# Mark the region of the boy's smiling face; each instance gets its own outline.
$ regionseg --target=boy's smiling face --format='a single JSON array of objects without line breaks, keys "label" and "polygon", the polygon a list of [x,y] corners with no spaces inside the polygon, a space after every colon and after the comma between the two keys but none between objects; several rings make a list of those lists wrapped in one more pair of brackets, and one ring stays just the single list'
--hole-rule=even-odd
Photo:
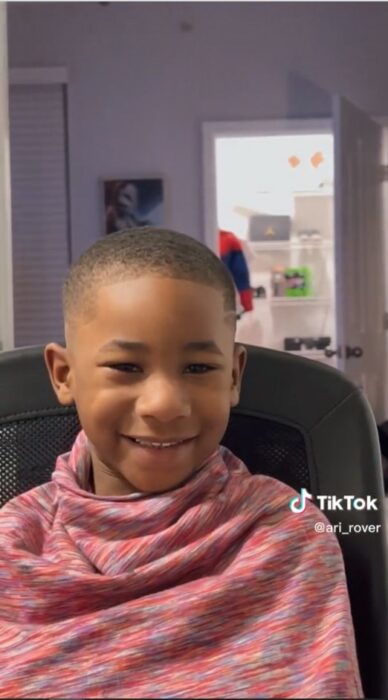
[{"label": "boy's smiling face", "polygon": [[[45,349],[45,356],[51,379],[60,402],[65,404],[75,401],[81,424],[91,444],[95,490],[98,495],[114,496],[138,492],[162,492],[178,487],[214,452],[225,432],[231,407],[238,403],[242,375],[246,359],[246,349],[234,344],[234,325],[229,314],[225,311],[222,291],[196,282],[148,275],[102,287],[97,291],[95,313],[86,321],[79,320],[67,333],[67,349],[51,342]],[[172,442],[181,444],[163,447],[142,446],[139,440],[161,444]]]}]

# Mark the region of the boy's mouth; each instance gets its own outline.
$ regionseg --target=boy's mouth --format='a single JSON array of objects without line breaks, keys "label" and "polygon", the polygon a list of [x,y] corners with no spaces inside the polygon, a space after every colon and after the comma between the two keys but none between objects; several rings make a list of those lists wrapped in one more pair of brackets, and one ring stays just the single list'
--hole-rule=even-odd
[{"label": "boy's mouth", "polygon": [[154,439],[141,438],[126,436],[128,440],[141,447],[148,449],[158,450],[167,449],[173,449],[178,447],[194,439],[195,436],[186,438],[176,439],[171,438],[162,441]]}]

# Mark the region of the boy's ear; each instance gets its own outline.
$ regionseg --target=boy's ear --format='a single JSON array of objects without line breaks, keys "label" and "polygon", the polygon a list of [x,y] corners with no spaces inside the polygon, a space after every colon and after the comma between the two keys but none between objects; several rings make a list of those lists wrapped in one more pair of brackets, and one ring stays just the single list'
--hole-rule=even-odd
[{"label": "boy's ear", "polygon": [[70,405],[74,403],[74,400],[70,382],[71,372],[68,357],[68,353],[67,349],[56,343],[49,343],[44,350],[44,356],[45,362],[53,388],[59,401],[63,405]]},{"label": "boy's ear", "polygon": [[232,376],[231,399],[230,405],[233,407],[239,403],[242,378],[245,370],[247,359],[247,351],[244,345],[235,344],[234,351],[233,365]]}]

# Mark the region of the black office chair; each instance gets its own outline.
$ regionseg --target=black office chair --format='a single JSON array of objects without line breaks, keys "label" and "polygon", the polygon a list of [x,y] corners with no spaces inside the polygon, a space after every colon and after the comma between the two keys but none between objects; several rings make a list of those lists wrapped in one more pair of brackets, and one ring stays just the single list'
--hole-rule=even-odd
[{"label": "black office chair", "polygon": [[[343,552],[356,635],[358,656],[365,695],[369,698],[388,698],[388,555],[387,532],[383,509],[384,496],[382,470],[376,425],[369,406],[360,391],[340,373],[321,364],[279,352],[248,346],[248,359],[239,406],[233,409],[223,443],[244,461],[252,473],[265,473],[282,480],[298,490],[304,487],[314,495],[358,496],[369,495],[378,500],[379,510],[324,511],[333,525],[342,521],[342,533],[337,535]],[[75,409],[60,406],[52,389],[44,363],[42,348],[31,347],[0,353],[0,505],[15,496],[50,479],[58,455],[69,451],[80,426]],[[345,533],[348,524],[381,526],[379,534],[369,532]]]}]

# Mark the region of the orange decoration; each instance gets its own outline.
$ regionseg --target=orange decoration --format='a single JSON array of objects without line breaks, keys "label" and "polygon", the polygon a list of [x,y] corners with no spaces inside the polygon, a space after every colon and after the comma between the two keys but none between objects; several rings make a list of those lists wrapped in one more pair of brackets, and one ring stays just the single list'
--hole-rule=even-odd
[{"label": "orange decoration", "polygon": [[324,161],[324,158],[322,152],[317,152],[311,157],[310,161],[314,168],[318,168],[320,164]]},{"label": "orange decoration", "polygon": [[293,155],[288,158],[288,161],[290,165],[292,168],[296,168],[300,163],[301,162],[297,156]]}]

